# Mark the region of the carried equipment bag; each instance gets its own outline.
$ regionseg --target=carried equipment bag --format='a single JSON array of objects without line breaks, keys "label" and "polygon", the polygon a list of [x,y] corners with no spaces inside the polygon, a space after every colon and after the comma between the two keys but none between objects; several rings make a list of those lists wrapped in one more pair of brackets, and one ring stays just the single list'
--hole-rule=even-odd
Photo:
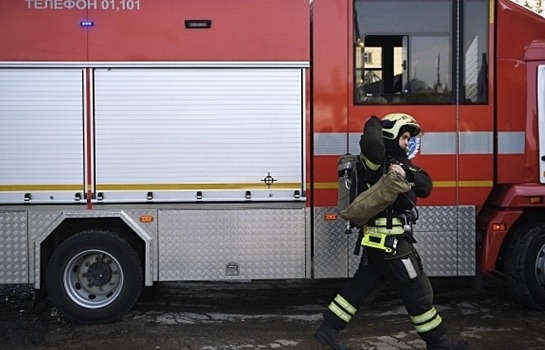
[{"label": "carried equipment bag", "polygon": [[366,224],[368,220],[384,210],[394,202],[399,194],[408,192],[411,188],[411,184],[399,174],[393,170],[382,176],[379,180],[368,189],[364,191],[353,200],[351,204],[344,209],[340,211],[340,216],[360,227]]}]

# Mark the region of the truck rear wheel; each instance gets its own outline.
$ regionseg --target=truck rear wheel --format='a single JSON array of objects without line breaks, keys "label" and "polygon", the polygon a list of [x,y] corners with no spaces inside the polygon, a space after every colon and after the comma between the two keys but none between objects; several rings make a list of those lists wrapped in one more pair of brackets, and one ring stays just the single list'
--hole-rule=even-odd
[{"label": "truck rear wheel", "polygon": [[507,248],[505,262],[505,271],[508,290],[515,300],[521,304],[536,309],[545,310],[545,224],[539,223],[520,227],[513,233],[514,235]]},{"label": "truck rear wheel", "polygon": [[67,239],[55,250],[51,258],[46,271],[46,285],[49,297],[54,305],[62,315],[72,322],[82,324],[90,324],[109,323],[118,319],[133,307],[139,297],[143,287],[142,267],[137,254],[130,244],[116,234],[109,232],[91,230],[82,232]]}]

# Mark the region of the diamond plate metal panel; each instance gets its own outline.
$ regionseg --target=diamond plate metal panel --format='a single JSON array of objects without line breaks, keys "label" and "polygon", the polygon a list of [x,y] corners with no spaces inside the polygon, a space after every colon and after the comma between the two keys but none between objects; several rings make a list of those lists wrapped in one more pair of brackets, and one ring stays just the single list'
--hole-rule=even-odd
[{"label": "diamond plate metal panel", "polygon": [[473,206],[431,206],[419,208],[420,218],[414,228],[414,235],[418,242],[416,246],[422,258],[426,273],[430,276],[470,276],[475,275],[476,267],[476,247],[475,210]]},{"label": "diamond plate metal panel", "polygon": [[474,276],[476,272],[476,213],[475,207],[471,206],[464,206],[459,207],[458,224],[458,276]]},{"label": "diamond plate metal panel", "polygon": [[[429,207],[419,207],[420,218],[414,228],[414,234],[417,241],[416,248],[421,256],[426,273],[431,277],[448,276],[475,276],[476,265],[475,210],[473,206],[427,206]],[[314,254],[314,269],[316,278],[353,276],[360,262],[360,257],[353,254],[357,239],[356,235],[344,235],[345,223],[342,219],[332,222],[326,222],[322,216],[327,212],[335,212],[336,208],[319,208],[315,210]]]},{"label": "diamond plate metal panel", "polygon": [[34,266],[29,271],[30,279],[30,283],[34,283],[36,288],[40,288],[41,282],[36,276],[40,276],[40,249],[36,249],[54,230],[65,219],[111,218],[120,218],[134,230],[136,234],[140,235],[146,242],[145,263],[144,267],[145,271],[145,281],[146,285],[152,285],[152,281],[156,270],[153,259],[157,256],[157,251],[154,247],[157,237],[157,223],[153,222],[148,224],[139,223],[139,216],[143,214],[157,216],[157,211],[153,209],[115,210],[96,210],[92,211],[84,210],[56,210],[37,208],[28,211],[28,224],[29,242],[28,247],[30,266]]},{"label": "diamond plate metal panel", "polygon": [[161,281],[172,280],[266,279],[281,278],[305,278],[305,225],[306,221],[304,208],[296,209],[200,210],[159,210],[159,275]]},{"label": "diamond plate metal panel", "polygon": [[422,259],[424,270],[428,276],[457,276],[457,235],[456,231],[427,232],[415,231],[414,235],[417,242],[415,246]]},{"label": "diamond plate metal panel", "polygon": [[314,278],[335,278],[348,276],[348,265],[350,241],[355,241],[357,237],[345,234],[346,226],[346,221],[341,219],[330,221],[324,219],[325,213],[338,213],[337,208],[333,207],[324,207],[315,209],[314,224]]},{"label": "diamond plate metal panel", "polygon": [[[146,259],[151,261],[151,276],[153,281],[157,281],[159,277],[158,270],[158,258],[159,254],[157,240],[158,242],[158,221],[157,210],[153,209],[129,209],[123,211],[130,217],[130,218],[139,224],[138,226],[146,232],[151,238],[150,245],[151,243],[151,249],[147,248],[145,254],[146,252]],[[145,216],[152,216],[156,219],[152,222],[143,223],[139,221],[141,216]]]},{"label": "diamond plate metal panel", "polygon": [[305,240],[306,244],[305,243],[306,251],[305,257],[306,271],[305,275],[307,279],[312,277],[313,266],[312,261],[313,261],[312,250],[312,243],[313,241],[311,233],[312,221],[313,215],[311,215],[313,209],[309,208],[305,208],[306,220]]},{"label": "diamond plate metal panel", "polygon": [[416,231],[456,231],[458,227],[457,222],[457,206],[426,206],[424,207],[418,207],[419,217],[414,229]]},{"label": "diamond plate metal panel", "polygon": [[29,282],[34,283],[38,289],[40,285],[39,281],[36,281],[36,276],[40,276],[40,251],[35,249],[35,243],[44,232],[49,227],[62,215],[62,210],[37,209],[37,210],[28,210],[28,228],[29,242],[28,246],[29,256],[29,264],[33,267],[29,271]]},{"label": "diamond plate metal panel", "polygon": [[29,283],[29,277],[27,229],[27,216],[25,211],[0,211],[0,283],[7,284]]}]

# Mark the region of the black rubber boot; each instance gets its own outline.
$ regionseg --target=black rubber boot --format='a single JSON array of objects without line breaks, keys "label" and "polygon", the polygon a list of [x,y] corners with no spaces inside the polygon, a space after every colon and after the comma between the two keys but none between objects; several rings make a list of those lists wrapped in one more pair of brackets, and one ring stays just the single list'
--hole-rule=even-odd
[{"label": "black rubber boot", "polygon": [[464,350],[469,348],[469,345],[467,341],[463,339],[450,339],[444,338],[439,341],[435,343],[427,344],[427,350]]},{"label": "black rubber boot", "polygon": [[339,330],[335,329],[328,325],[324,321],[320,326],[314,335],[314,339],[321,343],[321,344],[330,346],[333,350],[350,350],[351,348],[341,343],[338,337],[339,335]]}]

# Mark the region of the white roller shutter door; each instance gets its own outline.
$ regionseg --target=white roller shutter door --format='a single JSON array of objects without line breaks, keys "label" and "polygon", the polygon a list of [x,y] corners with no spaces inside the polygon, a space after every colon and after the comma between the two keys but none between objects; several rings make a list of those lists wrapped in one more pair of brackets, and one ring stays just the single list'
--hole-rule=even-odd
[{"label": "white roller shutter door", "polygon": [[83,172],[83,129],[82,70],[78,69],[0,69],[0,203],[16,203],[23,202],[25,193],[32,202],[73,202],[75,192],[83,192],[84,181]]},{"label": "white roller shutter door", "polygon": [[[96,181],[97,192],[104,192],[104,201],[130,201],[146,199],[146,192],[153,192],[154,200],[194,201],[198,192],[202,193],[202,200],[241,200],[250,195],[252,200],[293,200],[298,192],[302,198],[304,186],[303,74],[301,69],[205,68],[195,69],[96,69],[94,78],[95,95]],[[269,186],[265,183],[267,178],[276,180]]]}]

